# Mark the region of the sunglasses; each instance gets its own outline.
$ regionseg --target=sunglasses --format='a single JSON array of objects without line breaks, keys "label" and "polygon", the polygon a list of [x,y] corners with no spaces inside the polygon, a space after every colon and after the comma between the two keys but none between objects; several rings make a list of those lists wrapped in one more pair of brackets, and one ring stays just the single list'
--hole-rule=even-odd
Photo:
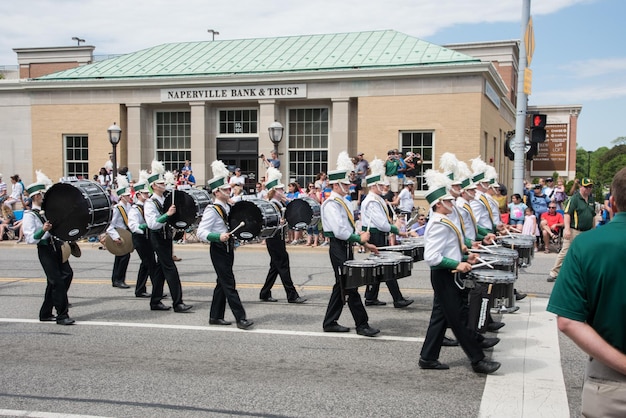
[{"label": "sunglasses", "polygon": [[556,209],[556,207],[554,206],[550,206],[549,209]]}]

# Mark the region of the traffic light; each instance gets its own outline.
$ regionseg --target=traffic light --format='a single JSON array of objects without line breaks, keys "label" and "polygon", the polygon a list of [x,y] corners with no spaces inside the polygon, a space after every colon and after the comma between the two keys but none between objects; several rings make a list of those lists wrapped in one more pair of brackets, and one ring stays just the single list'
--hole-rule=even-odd
[{"label": "traffic light", "polygon": [[512,144],[513,138],[510,138],[506,140],[504,146],[504,155],[513,161],[514,159],[514,153],[512,149]]},{"label": "traffic light", "polygon": [[544,142],[546,139],[546,132],[545,128],[547,119],[547,115],[543,114],[530,114],[530,142],[535,143]]}]

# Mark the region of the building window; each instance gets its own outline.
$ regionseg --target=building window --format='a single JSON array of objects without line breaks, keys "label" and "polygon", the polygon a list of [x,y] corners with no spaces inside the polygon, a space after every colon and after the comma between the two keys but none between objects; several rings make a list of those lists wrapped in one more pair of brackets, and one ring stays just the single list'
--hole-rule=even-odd
[{"label": "building window", "polygon": [[314,181],[317,174],[322,171],[328,172],[328,152],[329,112],[328,108],[312,108],[308,109],[289,109],[288,134],[289,172],[290,179],[294,179],[302,186]]},{"label": "building window", "polygon": [[219,123],[219,134],[231,134],[235,135],[248,134],[258,134],[258,113],[256,109],[242,109],[240,110],[221,110],[219,113],[220,122]]},{"label": "building window", "polygon": [[419,153],[421,155],[423,162],[417,172],[417,179],[415,187],[415,191],[427,191],[428,188],[424,180],[423,173],[427,170],[433,168],[433,132],[400,132],[401,142],[401,147],[402,155],[406,155],[407,152]]},{"label": "building window", "polygon": [[69,177],[76,177],[80,179],[90,179],[89,173],[88,156],[88,137],[81,135],[65,135],[65,172],[64,176]]},{"label": "building window", "polygon": [[185,160],[191,160],[191,114],[188,110],[178,112],[156,112],[156,158],[163,163],[166,169],[170,171],[179,170],[183,167]]}]

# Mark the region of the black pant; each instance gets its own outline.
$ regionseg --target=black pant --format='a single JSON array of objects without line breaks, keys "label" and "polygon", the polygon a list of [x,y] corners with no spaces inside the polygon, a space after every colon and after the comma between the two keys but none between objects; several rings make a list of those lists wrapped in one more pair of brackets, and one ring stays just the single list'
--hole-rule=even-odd
[{"label": "black pant", "polygon": [[[385,283],[389,290],[394,302],[400,301],[404,299],[396,279],[385,281]],[[377,247],[386,246],[388,241],[387,238],[388,233],[374,232],[370,232],[370,238],[369,242]],[[378,298],[380,287],[380,282],[375,284],[366,286],[365,297],[366,300],[377,300]]]},{"label": "black pant", "polygon": [[150,239],[146,234],[141,234],[133,233],[132,236],[134,247],[141,260],[137,276],[135,294],[139,295],[147,291],[146,287],[148,276],[152,279],[155,273],[156,262]]},{"label": "black pant", "polygon": [[227,243],[219,242],[212,242],[210,245],[210,255],[217,277],[217,283],[214,290],[210,311],[210,318],[215,319],[224,319],[226,302],[228,302],[234,316],[237,321],[246,319],[246,314],[236,288],[235,278],[233,273],[234,253],[234,246],[231,240]]},{"label": "black pant", "polygon": [[345,261],[354,259],[352,247],[349,242],[331,238],[330,241],[329,254],[335,277],[335,281],[330,298],[323,324],[324,328],[333,325],[338,321],[343,309],[343,295],[347,296],[347,302],[357,328],[368,326],[368,316],[357,289],[344,289],[342,295],[342,268]]},{"label": "black pant", "polygon": [[67,291],[73,277],[73,270],[68,262],[62,263],[61,242],[54,241],[47,245],[41,244],[37,245],[38,257],[46,275],[47,283],[43,303],[40,309],[39,318],[46,318],[52,316],[53,306],[56,310],[58,319],[64,319],[69,317]]},{"label": "black pant", "polygon": [[177,268],[172,258],[173,252],[173,243],[171,238],[164,238],[160,231],[150,231],[150,239],[153,251],[157,254],[157,261],[155,269],[155,273],[152,277],[153,290],[152,288],[151,306],[155,306],[159,304],[162,298],[164,283],[166,280],[170,290],[173,306],[183,303],[182,296],[182,288]]},{"label": "black pant", "polygon": [[485,357],[475,332],[471,331],[467,326],[467,317],[463,312],[467,303],[466,297],[454,282],[454,273],[446,269],[432,269],[431,274],[431,282],[434,292],[433,308],[427,332],[420,356],[422,359],[432,361],[439,358],[442,343],[447,327],[451,328],[460,345],[472,363],[476,363]]},{"label": "black pant", "polygon": [[285,242],[281,235],[265,239],[267,249],[270,256],[270,267],[264,284],[260,292],[260,299],[266,299],[272,296],[271,290],[279,274],[289,302],[299,298],[298,293],[294,286],[291,276],[289,256],[287,251]]},{"label": "black pant", "polygon": [[114,284],[120,282],[124,283],[126,279],[126,273],[127,269],[130,259],[130,253],[120,256],[115,256],[114,264],[112,274],[112,283]]}]

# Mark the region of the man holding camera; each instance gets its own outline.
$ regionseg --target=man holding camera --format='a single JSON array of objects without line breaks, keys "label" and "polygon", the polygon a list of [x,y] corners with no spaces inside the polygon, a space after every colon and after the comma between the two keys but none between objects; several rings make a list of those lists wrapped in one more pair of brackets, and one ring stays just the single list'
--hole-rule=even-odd
[{"label": "man holding camera", "polygon": [[271,158],[267,159],[264,154],[259,155],[259,158],[263,160],[264,163],[266,168],[273,167],[277,169],[280,169],[280,161],[278,157],[277,151],[272,151],[271,154]]}]

